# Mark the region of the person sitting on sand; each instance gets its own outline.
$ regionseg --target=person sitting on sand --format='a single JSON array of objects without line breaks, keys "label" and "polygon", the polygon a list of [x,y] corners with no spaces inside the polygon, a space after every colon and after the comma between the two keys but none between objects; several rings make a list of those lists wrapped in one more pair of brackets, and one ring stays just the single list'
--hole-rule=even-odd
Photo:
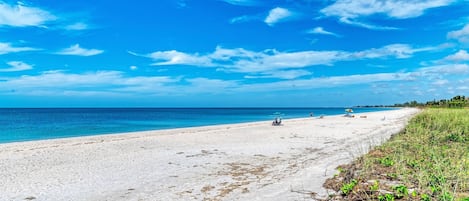
[{"label": "person sitting on sand", "polygon": [[281,125],[281,118],[280,117],[276,117],[272,123],[273,126]]}]

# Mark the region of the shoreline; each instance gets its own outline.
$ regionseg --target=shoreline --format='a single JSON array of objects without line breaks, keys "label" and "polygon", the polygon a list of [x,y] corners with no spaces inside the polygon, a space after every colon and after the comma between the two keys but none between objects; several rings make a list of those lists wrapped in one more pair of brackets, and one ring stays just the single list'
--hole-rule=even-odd
[{"label": "shoreline", "polygon": [[[271,121],[266,121],[149,131],[20,142],[15,142],[0,144],[0,177],[4,178],[0,184],[7,187],[0,199],[13,200],[23,200],[28,197],[33,197],[38,200],[197,200],[205,199],[234,200],[291,200],[303,198],[304,194],[298,192],[316,192],[320,196],[328,195],[321,186],[326,178],[334,175],[334,168],[366,152],[369,147],[380,143],[401,130],[410,117],[417,113],[418,109],[403,109],[355,114],[368,116],[365,118],[347,118],[340,115],[325,116],[325,118],[309,117],[283,120],[283,126],[271,126]],[[354,153],[348,152],[347,149],[353,149]]]},{"label": "shoreline", "polygon": [[[344,114],[343,108],[338,108],[331,110],[324,108],[256,108],[253,110],[245,110],[245,108],[236,108],[226,111],[219,108],[207,108],[203,109],[199,108],[148,108],[146,109],[122,108],[36,108],[30,109],[26,108],[22,108],[4,111],[0,107],[0,111],[8,113],[0,121],[11,122],[19,122],[21,126],[10,125],[6,124],[6,135],[0,136],[0,144],[6,143],[36,141],[41,140],[69,138],[112,134],[150,131],[220,125],[229,124],[250,123],[258,121],[271,121],[274,117],[274,111],[281,113],[284,119],[307,118],[314,112],[317,116],[322,115],[332,116]],[[7,115],[16,113],[25,114],[28,119],[38,119],[42,122],[37,125],[28,121],[28,123],[22,124],[21,115]],[[49,112],[56,114],[54,118],[49,119],[49,117],[43,114]],[[81,118],[77,118],[76,112],[82,113]],[[368,108],[364,110],[355,112],[370,112]],[[250,114],[246,116],[242,115],[244,113]],[[5,125],[0,127],[0,129],[5,128]],[[57,121],[57,118],[65,120]],[[117,112],[117,116],[112,115]],[[169,114],[171,118],[166,118]],[[382,108],[381,110],[390,110]],[[126,117],[130,114],[131,117]],[[74,123],[77,120],[78,124]]]}]

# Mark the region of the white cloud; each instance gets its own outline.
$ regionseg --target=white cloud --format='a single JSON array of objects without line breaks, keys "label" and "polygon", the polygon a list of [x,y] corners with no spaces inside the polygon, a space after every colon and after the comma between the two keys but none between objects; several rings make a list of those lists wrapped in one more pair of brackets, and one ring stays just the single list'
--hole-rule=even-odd
[{"label": "white cloud", "polygon": [[22,3],[18,3],[17,5],[10,5],[4,2],[0,1],[0,26],[26,27],[27,26],[44,26],[46,22],[53,21],[57,18],[47,11],[39,8],[29,6]]},{"label": "white cloud", "polygon": [[132,69],[133,71],[138,69],[138,67],[134,65],[133,65],[129,67],[131,71]]},{"label": "white cloud", "polygon": [[240,6],[254,6],[258,4],[259,3],[255,0],[221,0],[223,1],[230,4]]},{"label": "white cloud", "polygon": [[266,91],[303,90],[323,88],[331,88],[345,86],[349,86],[363,84],[369,84],[379,82],[389,82],[396,81],[409,80],[410,73],[379,73],[377,74],[360,74],[340,76],[322,77],[316,77],[308,79],[302,79],[283,81],[267,83],[263,83],[249,84],[241,86],[236,90],[242,91],[257,92],[262,91]]},{"label": "white cloud", "polygon": [[289,70],[319,65],[332,65],[336,62],[341,61],[348,61],[366,59],[388,58],[390,57],[402,59],[411,57],[414,53],[424,51],[432,50],[434,48],[414,48],[405,44],[392,44],[380,48],[376,48],[356,52],[336,51],[309,51],[285,52],[269,49],[259,52],[252,51],[241,48],[229,49],[218,47],[214,52],[205,54],[180,52],[175,50],[167,51],[159,51],[149,54],[141,55],[131,52],[128,53],[138,56],[144,56],[152,59],[157,62],[152,65],[188,65],[200,67],[215,67],[228,72],[251,73],[247,76],[256,77],[275,76],[279,78],[289,79],[294,74],[298,76],[303,76],[306,72],[295,71],[289,72],[288,76],[272,72]]},{"label": "white cloud", "polygon": [[357,21],[359,19],[369,16],[380,14],[385,15],[390,18],[400,19],[413,18],[423,15],[427,9],[435,8],[449,5],[455,1],[449,0],[388,0],[384,1],[378,0],[337,0],[332,4],[322,9],[320,12],[327,16],[330,16],[339,18],[341,22],[372,29],[387,29],[393,27],[379,26],[371,25]]},{"label": "white cloud", "polygon": [[0,88],[19,94],[42,96],[91,96],[102,95],[107,97],[110,95],[129,95],[133,97],[136,95],[144,95],[146,98],[149,95],[181,95],[207,93],[227,93],[239,91],[248,92],[257,92],[262,91],[267,92],[289,90],[298,90],[322,88],[331,88],[336,87],[387,81],[406,80],[406,73],[389,73],[357,75],[337,76],[273,82],[266,83],[244,84],[239,80],[224,80],[199,77],[182,79],[163,76],[149,76],[127,77],[123,72],[115,71],[102,71],[83,73],[68,73],[61,71],[50,71],[35,75],[28,75],[12,78],[3,79],[0,83]]},{"label": "white cloud", "polygon": [[447,34],[447,37],[451,39],[455,39],[462,43],[469,43],[469,24],[467,24],[460,30],[452,31]]},{"label": "white cloud", "polygon": [[7,63],[10,67],[8,68],[0,68],[0,72],[10,72],[23,71],[32,69],[32,66],[23,62],[19,61],[12,61]]},{"label": "white cloud", "polygon": [[420,68],[418,72],[419,72],[426,74],[430,74],[428,73],[440,75],[443,74],[449,74],[458,75],[465,74],[469,73],[469,65],[465,64],[447,64],[445,65],[441,65],[428,67]]},{"label": "white cloud", "polygon": [[341,36],[335,33],[324,30],[324,28],[320,27],[316,27],[316,28],[309,30],[307,33],[315,34],[330,35],[338,37],[339,37]]},{"label": "white cloud", "polygon": [[103,50],[93,49],[85,49],[80,47],[79,44],[75,44],[58,52],[56,52],[56,54],[65,55],[85,56],[92,56],[100,54],[104,52]]},{"label": "white cloud", "polygon": [[374,48],[367,50],[352,53],[353,57],[360,58],[369,58],[367,59],[376,58],[382,58],[392,56],[390,57],[401,58],[407,58],[411,57],[414,53],[418,52],[431,50],[435,48],[413,48],[410,46],[406,44],[391,44],[393,45],[389,45],[376,49]]},{"label": "white cloud", "polygon": [[85,95],[132,94],[147,93],[145,94],[162,93],[167,93],[174,89],[167,84],[178,82],[179,78],[172,78],[164,76],[146,77],[126,77],[123,72],[115,71],[101,71],[84,73],[80,74],[76,73],[66,73],[62,71],[49,71],[36,75],[24,75],[20,77],[11,78],[7,78],[0,83],[0,88],[4,89],[13,90],[17,93],[29,95],[69,95],[78,96]]},{"label": "white cloud", "polygon": [[271,10],[270,11],[267,17],[266,17],[264,21],[267,25],[272,26],[274,26],[276,23],[287,20],[289,18],[290,18],[295,14],[293,13],[287,9],[278,7],[277,7]]},{"label": "white cloud", "polygon": [[321,10],[322,13],[328,16],[334,16],[350,18],[356,18],[378,14],[383,14],[387,16],[392,18],[401,19],[412,18],[420,16],[424,14],[425,10],[449,5],[454,1],[450,0],[389,0],[385,1],[377,0],[338,0],[331,5]]},{"label": "white cloud", "polygon": [[444,60],[457,61],[469,61],[469,53],[468,55],[467,51],[463,50],[460,50],[454,54],[448,56],[444,58]]},{"label": "white cloud", "polygon": [[211,60],[208,58],[204,56],[200,56],[196,54],[193,55],[181,52],[179,52],[175,50],[170,50],[172,51],[160,51],[154,52],[148,55],[147,56],[158,62],[153,63],[153,65],[186,65],[207,66],[212,66]]},{"label": "white cloud", "polygon": [[5,54],[18,52],[29,51],[33,51],[38,50],[40,49],[28,47],[15,47],[8,43],[4,43],[0,42],[0,55]]},{"label": "white cloud", "polygon": [[90,28],[89,25],[82,22],[79,22],[65,26],[65,29],[68,30],[75,31],[86,30]]},{"label": "white cloud", "polygon": [[[69,96],[95,96],[99,95],[109,97],[110,95],[136,97],[140,95],[147,97],[152,95],[165,96],[194,94],[233,93],[241,92],[246,93],[285,91],[295,91],[330,88],[359,85],[384,86],[397,92],[404,89],[409,89],[403,94],[418,91],[426,91],[430,85],[434,89],[441,87],[453,87],[453,91],[464,90],[459,88],[463,82],[453,82],[449,80],[461,80],[467,79],[465,73],[469,73],[469,65],[444,65],[421,68],[411,72],[396,72],[369,74],[355,74],[339,76],[321,77],[305,77],[311,74],[307,71],[299,70],[284,70],[261,73],[244,77],[247,78],[278,78],[275,72],[289,80],[273,81],[267,79],[254,83],[247,80],[226,80],[201,77],[190,78],[161,76],[144,76],[130,77],[119,71],[102,71],[83,73],[68,73],[64,71],[54,71],[44,72],[38,75],[26,75],[10,78],[4,76],[0,82],[0,88],[4,89],[2,93],[12,93],[28,95]],[[399,81],[400,85],[392,84]],[[456,79],[452,76],[460,76]]]}]

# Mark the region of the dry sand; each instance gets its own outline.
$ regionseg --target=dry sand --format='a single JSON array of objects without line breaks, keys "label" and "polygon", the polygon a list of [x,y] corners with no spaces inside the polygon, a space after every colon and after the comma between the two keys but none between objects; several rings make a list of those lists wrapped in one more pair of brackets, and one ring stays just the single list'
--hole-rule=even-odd
[{"label": "dry sand", "polygon": [[[321,187],[326,178],[334,176],[338,165],[350,162],[354,158],[366,153],[371,146],[381,143],[403,128],[411,116],[417,113],[417,109],[401,109],[397,110],[359,114],[354,118],[338,116],[327,116],[321,119],[315,117],[311,118],[284,120],[283,126],[271,126],[269,122],[259,122],[122,134],[3,144],[0,145],[0,200],[81,200],[85,201],[148,200],[311,200],[311,191],[323,197],[329,193]],[[366,114],[366,118],[358,117]]]}]

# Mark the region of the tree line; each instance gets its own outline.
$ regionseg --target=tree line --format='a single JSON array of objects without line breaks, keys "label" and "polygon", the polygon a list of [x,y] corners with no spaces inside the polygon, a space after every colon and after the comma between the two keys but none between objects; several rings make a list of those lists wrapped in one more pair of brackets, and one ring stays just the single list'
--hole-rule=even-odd
[{"label": "tree line", "polygon": [[446,99],[437,100],[435,99],[431,101],[421,102],[419,102],[415,100],[403,103],[399,103],[392,105],[375,105],[357,106],[354,107],[423,107],[454,108],[469,108],[469,97],[458,95],[448,100]]},{"label": "tree line", "polygon": [[420,103],[414,100],[414,101],[407,102],[400,104],[394,104],[393,107],[432,107],[453,108],[460,108],[469,107],[469,97],[461,96],[462,95],[458,95],[448,100],[445,99],[428,101],[424,103]]}]

